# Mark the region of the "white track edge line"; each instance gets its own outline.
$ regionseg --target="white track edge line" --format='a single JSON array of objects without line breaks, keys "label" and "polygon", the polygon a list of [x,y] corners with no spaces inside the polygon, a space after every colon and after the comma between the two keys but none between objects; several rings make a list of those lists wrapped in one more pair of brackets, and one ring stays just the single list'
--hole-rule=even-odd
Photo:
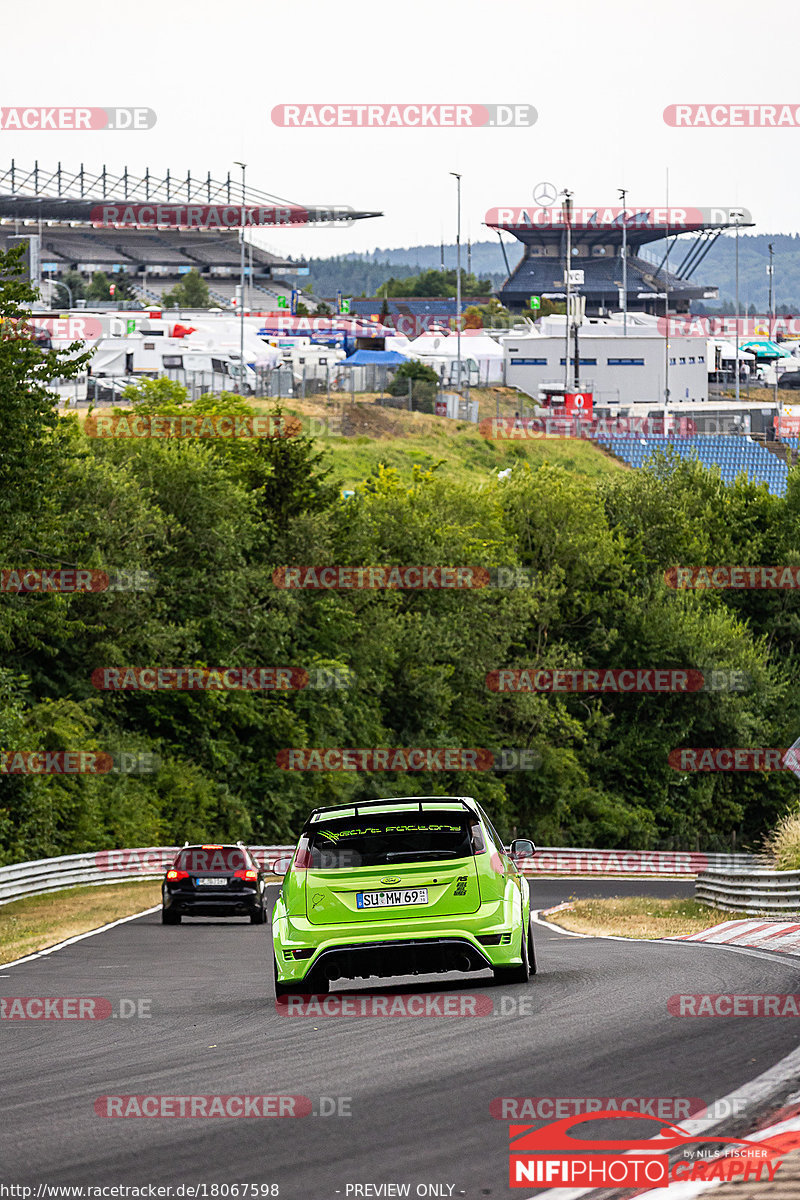
[{"label": "white track edge line", "polygon": [[4,964],[0,964],[0,974],[9,968],[27,963],[56,952],[68,946],[85,939],[105,932],[122,924],[159,911],[162,906],[159,904],[149,908],[106,924],[95,929],[90,930],[23,957]]}]

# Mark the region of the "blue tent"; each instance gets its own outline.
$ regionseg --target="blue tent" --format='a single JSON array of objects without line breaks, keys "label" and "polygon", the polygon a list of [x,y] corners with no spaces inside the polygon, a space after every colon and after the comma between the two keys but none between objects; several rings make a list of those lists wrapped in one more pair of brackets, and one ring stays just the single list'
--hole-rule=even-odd
[{"label": "blue tent", "polygon": [[360,349],[337,365],[342,366],[364,366],[371,365],[391,367],[398,366],[409,360],[405,356],[395,351],[376,351]]}]

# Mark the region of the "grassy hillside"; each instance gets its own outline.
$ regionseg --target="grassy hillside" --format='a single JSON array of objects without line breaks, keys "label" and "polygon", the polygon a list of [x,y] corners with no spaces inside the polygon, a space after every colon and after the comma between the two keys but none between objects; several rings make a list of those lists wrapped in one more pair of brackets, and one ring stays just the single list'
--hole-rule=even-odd
[{"label": "grassy hillside", "polygon": [[[335,473],[343,488],[351,488],[375,471],[379,463],[392,467],[410,480],[415,466],[437,469],[443,477],[479,482],[523,459],[534,465],[550,461],[589,478],[627,468],[590,442],[573,439],[551,439],[512,441],[487,439],[471,423],[382,407],[371,398],[358,397],[354,405],[347,401],[327,408],[324,401],[295,401],[287,410],[309,421],[310,427],[318,432],[332,454]],[[511,389],[475,389],[471,396],[479,401],[480,419],[495,417],[498,405],[502,416],[512,416],[519,403],[519,395]]]}]

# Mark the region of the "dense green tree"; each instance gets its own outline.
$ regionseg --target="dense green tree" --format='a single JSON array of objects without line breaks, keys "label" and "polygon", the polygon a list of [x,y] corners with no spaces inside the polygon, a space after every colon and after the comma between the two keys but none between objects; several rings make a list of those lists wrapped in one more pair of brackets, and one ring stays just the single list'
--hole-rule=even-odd
[{"label": "dense green tree", "polygon": [[183,275],[181,279],[170,291],[163,294],[162,301],[166,308],[178,307],[183,308],[209,308],[210,300],[208,285],[195,267]]}]

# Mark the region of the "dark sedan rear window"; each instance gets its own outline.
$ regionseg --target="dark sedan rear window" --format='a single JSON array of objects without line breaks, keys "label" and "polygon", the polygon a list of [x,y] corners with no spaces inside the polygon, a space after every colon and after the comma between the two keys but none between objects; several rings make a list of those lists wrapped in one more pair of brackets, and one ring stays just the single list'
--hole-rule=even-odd
[{"label": "dark sedan rear window", "polygon": [[250,865],[239,847],[213,846],[202,847],[187,847],[180,852],[174,863],[175,868],[189,872],[220,873],[229,873],[244,869]]}]

